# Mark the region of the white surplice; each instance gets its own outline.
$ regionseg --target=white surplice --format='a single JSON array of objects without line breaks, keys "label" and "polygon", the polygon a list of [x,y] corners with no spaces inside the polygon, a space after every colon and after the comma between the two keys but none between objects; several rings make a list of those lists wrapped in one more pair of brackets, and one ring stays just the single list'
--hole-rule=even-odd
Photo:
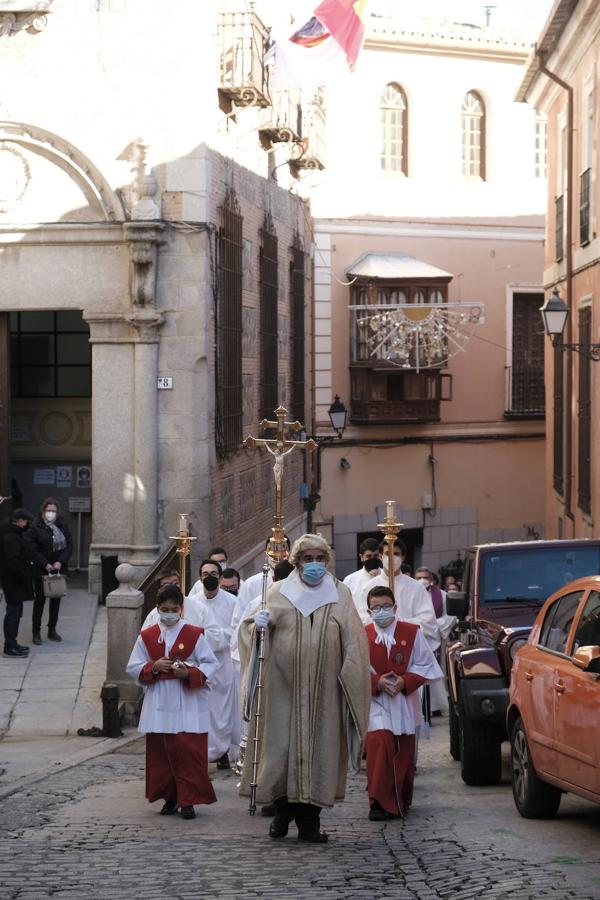
[{"label": "white surplice", "polygon": [[239,694],[240,688],[240,674],[231,657],[231,648],[233,632],[232,620],[237,597],[220,588],[214,598],[208,598],[203,594],[194,595],[201,607],[208,641],[219,663],[219,668],[211,683],[210,702],[210,727],[208,731],[208,743],[209,761],[215,761],[227,752],[234,759],[237,755],[241,732],[241,718]]},{"label": "white surplice", "polygon": [[[204,635],[200,635],[192,653],[185,661],[199,669],[207,678],[207,687],[192,690],[185,687],[180,679],[157,679],[152,685],[144,684],[145,694],[138,728],[139,732],[166,733],[170,734],[183,732],[196,733],[205,733],[209,731],[209,706],[210,688],[219,668],[219,664]],[[136,641],[126,668],[127,674],[139,683],[139,675],[142,669],[152,659],[141,636]],[[170,628],[160,627],[164,640],[164,656],[168,655],[181,630],[186,623],[183,619]]]},{"label": "white surplice", "polygon": [[[363,566],[362,568],[352,573],[344,578],[343,583],[350,589],[355,606],[364,623],[368,623],[364,618],[362,609],[366,608],[366,595],[373,584],[374,580],[377,576],[372,573],[367,572]],[[363,589],[368,588],[365,592],[363,602]]]},{"label": "white surplice", "polygon": [[[368,731],[387,730],[396,735],[407,734],[415,734],[422,721],[421,690],[415,690],[407,696],[400,691],[394,698],[384,692],[372,697],[370,710]],[[406,671],[422,677],[429,683],[441,678],[443,674],[420,628],[416,635],[410,659]],[[384,630],[375,625],[376,632],[381,635],[387,647],[387,641],[394,641],[395,621]],[[388,650],[389,657],[392,653]]]}]

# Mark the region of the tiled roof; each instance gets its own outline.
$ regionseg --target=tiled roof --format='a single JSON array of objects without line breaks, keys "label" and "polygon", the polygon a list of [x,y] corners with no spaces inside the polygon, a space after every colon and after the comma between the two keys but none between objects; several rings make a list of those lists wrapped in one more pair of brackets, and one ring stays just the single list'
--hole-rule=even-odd
[{"label": "tiled roof", "polygon": [[438,19],[392,15],[371,14],[367,20],[367,38],[385,38],[403,40],[408,40],[412,43],[431,41],[454,46],[460,45],[473,47],[520,50],[527,53],[534,42],[526,36],[509,30]]}]

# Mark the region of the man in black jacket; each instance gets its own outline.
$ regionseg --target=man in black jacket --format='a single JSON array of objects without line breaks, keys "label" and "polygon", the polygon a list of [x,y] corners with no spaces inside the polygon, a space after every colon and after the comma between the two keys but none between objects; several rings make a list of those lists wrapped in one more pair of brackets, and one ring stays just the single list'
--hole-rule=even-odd
[{"label": "man in black jacket", "polygon": [[6,601],[6,611],[4,619],[4,656],[13,657],[27,657],[29,648],[18,643],[17,637],[24,601],[33,600],[33,570],[28,545],[24,538],[24,534],[33,519],[33,515],[25,509],[17,508],[12,512],[10,522],[0,533],[0,581]]}]

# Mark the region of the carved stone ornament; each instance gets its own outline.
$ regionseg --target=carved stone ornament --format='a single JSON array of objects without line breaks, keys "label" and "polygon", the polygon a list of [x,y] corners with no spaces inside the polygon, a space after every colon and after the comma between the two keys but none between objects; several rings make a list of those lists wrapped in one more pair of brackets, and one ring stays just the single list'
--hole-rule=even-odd
[{"label": "carved stone ornament", "polygon": [[135,144],[135,165],[133,170],[136,174],[134,185],[135,202],[132,211],[132,218],[137,221],[160,219],[160,196],[157,182],[153,174],[146,169],[146,156],[147,146],[139,137]]},{"label": "carved stone ornament", "polygon": [[164,224],[156,222],[133,221],[124,224],[126,236],[130,246],[130,298],[133,305],[137,307],[152,307],[155,301],[157,264],[157,246],[163,242]]},{"label": "carved stone ornament", "polygon": [[138,309],[125,317],[128,324],[136,330],[138,334],[138,341],[145,343],[154,343],[158,341],[158,329],[163,323],[165,318],[164,314],[155,309]]},{"label": "carved stone ornament", "polygon": [[32,34],[42,32],[47,24],[47,14],[50,10],[53,0],[4,0],[0,0],[0,38],[12,36],[24,30]]},{"label": "carved stone ornament", "polygon": [[30,168],[26,158],[19,148],[8,143],[0,143],[0,213],[10,212],[20,203],[29,185],[31,178]]}]

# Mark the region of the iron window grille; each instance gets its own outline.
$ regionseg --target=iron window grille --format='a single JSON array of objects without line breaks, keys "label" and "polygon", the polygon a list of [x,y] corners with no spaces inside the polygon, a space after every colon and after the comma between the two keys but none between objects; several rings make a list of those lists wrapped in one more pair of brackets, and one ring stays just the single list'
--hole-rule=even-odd
[{"label": "iron window grille", "polygon": [[591,168],[587,168],[580,176],[580,206],[579,215],[580,237],[580,244],[584,245],[590,242],[590,204],[591,198],[590,194],[591,184]]},{"label": "iron window grille", "polygon": [[381,160],[381,169],[386,172],[407,175],[408,171],[407,147],[408,127],[408,105],[405,93],[397,83],[389,83],[385,88],[381,96],[380,106],[382,137]]},{"label": "iron window grille", "polygon": [[562,260],[564,256],[564,194],[555,199],[555,261],[558,262]]},{"label": "iron window grille", "polygon": [[[592,405],[591,388],[591,359],[583,355],[579,355],[578,427],[578,506],[586,513],[591,513],[591,409]],[[590,345],[592,336],[592,307],[585,307],[579,311],[579,340],[582,345]]]},{"label": "iron window grille", "polygon": [[292,418],[304,424],[305,420],[305,255],[298,236],[297,235],[291,248],[291,257],[289,278],[290,292],[290,312],[291,372],[291,406]]},{"label": "iron window grille", "polygon": [[554,347],[554,362],[553,371],[554,375],[553,396],[553,486],[558,493],[562,494],[564,490],[564,357],[562,348]]},{"label": "iron window grille", "polygon": [[268,216],[260,233],[261,243],[259,254],[260,300],[260,418],[270,419],[278,405],[278,241],[274,232],[272,219]]},{"label": "iron window grille", "polygon": [[216,448],[219,456],[224,457],[240,447],[242,438],[242,323],[243,221],[237,199],[233,191],[229,191],[220,212],[220,227],[218,237],[218,285],[216,309],[216,349],[217,355],[215,368],[216,384],[216,419],[215,424]]}]

